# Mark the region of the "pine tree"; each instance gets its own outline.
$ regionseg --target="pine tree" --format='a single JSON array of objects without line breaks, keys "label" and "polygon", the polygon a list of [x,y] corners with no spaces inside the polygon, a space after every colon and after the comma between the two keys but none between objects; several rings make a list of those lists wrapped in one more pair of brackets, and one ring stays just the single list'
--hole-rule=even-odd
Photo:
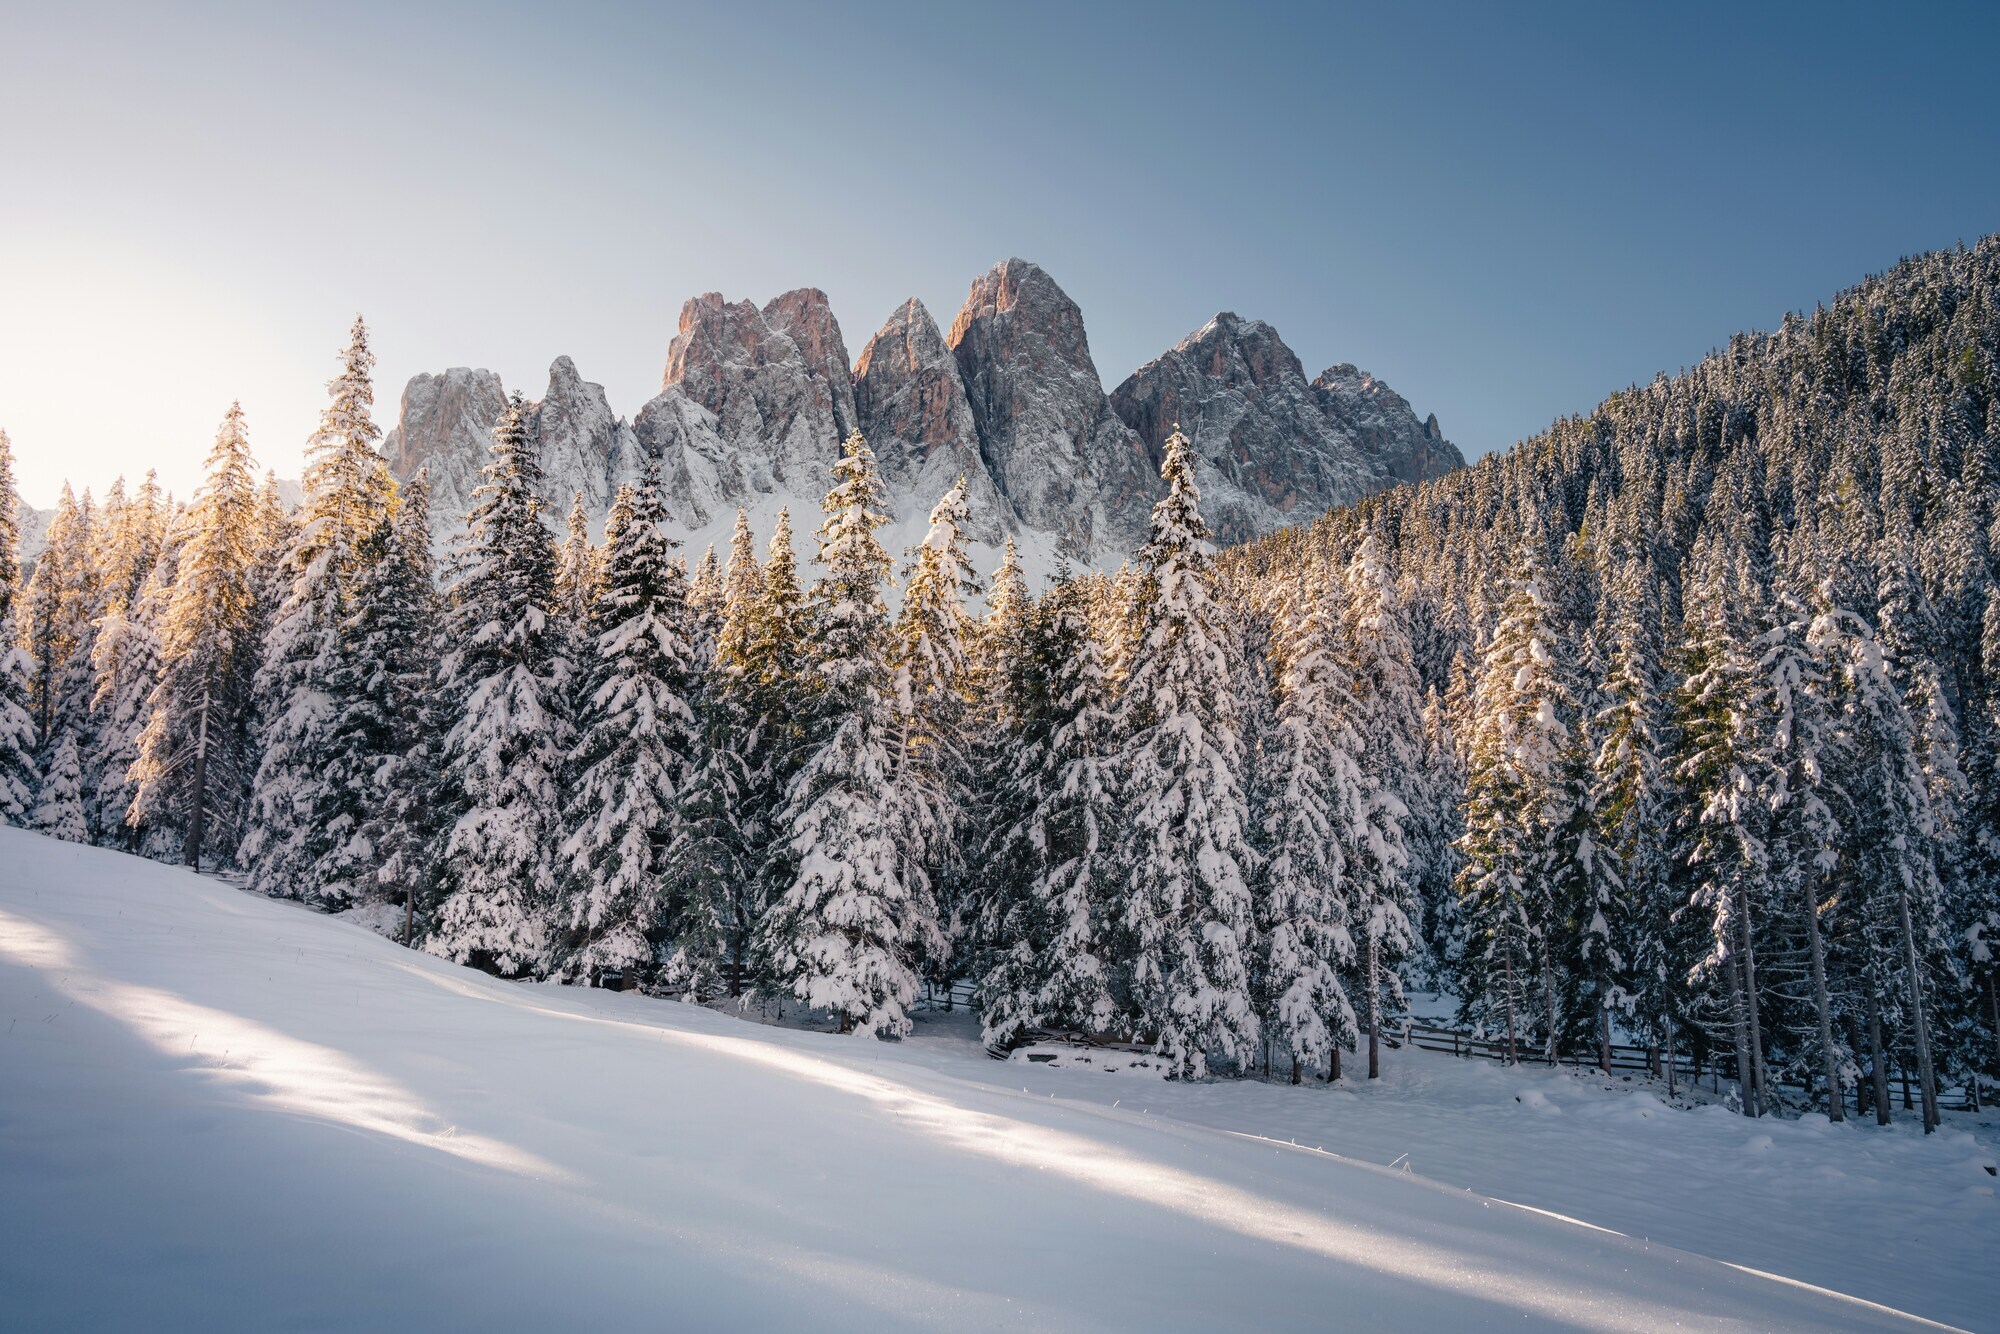
[{"label": "pine tree", "polygon": [[1153,509],[1150,540],[1144,549],[1140,631],[1133,645],[1118,721],[1126,739],[1120,759],[1121,799],[1127,812],[1117,845],[1124,879],[1117,918],[1129,1011],[1138,1030],[1150,1036],[1181,1078],[1199,1078],[1208,1071],[1211,1054],[1238,1065],[1249,1060],[1258,1038],[1245,956],[1252,927],[1248,877],[1254,861],[1247,839],[1248,814],[1225,615],[1212,590],[1190,444],[1178,430],[1168,440],[1161,470],[1169,491]]},{"label": "pine tree", "polygon": [[1874,632],[1859,616],[1835,605],[1814,621],[1812,636],[1840,673],[1841,733],[1837,780],[1847,797],[1848,825],[1841,855],[1855,867],[1852,882],[1862,898],[1855,908],[1861,931],[1861,970],[1870,994],[1889,1020],[1899,1020],[1908,1027],[1922,1095],[1922,1124],[1927,1134],[1938,1126],[1935,1063],[1931,1039],[1935,975],[1945,954],[1941,929],[1942,890],[1935,863],[1936,820],[1918,753],[1917,729]]},{"label": "pine tree", "polygon": [[1263,862],[1257,879],[1263,977],[1271,1029],[1291,1058],[1292,1082],[1299,1083],[1302,1068],[1326,1067],[1332,1079],[1336,1049],[1352,1049],[1357,1031],[1354,1011],[1339,975],[1355,960],[1354,926],[1360,916],[1347,851],[1357,846],[1369,824],[1370,786],[1356,757],[1360,743],[1351,723],[1357,712],[1336,615],[1309,589],[1304,610],[1293,610],[1283,628],[1277,721],[1265,759],[1261,817]]},{"label": "pine tree", "polygon": [[1674,907],[1670,836],[1673,798],[1666,769],[1668,751],[1656,591],[1639,563],[1627,560],[1615,574],[1611,598],[1618,615],[1610,629],[1611,663],[1604,690],[1605,702],[1596,719],[1597,736],[1592,775],[1593,808],[1607,875],[1617,887],[1607,941],[1617,976],[1605,1003],[1622,1013],[1625,1024],[1655,1047],[1665,1045],[1671,1060],[1680,991],[1671,940]]},{"label": "pine tree", "polygon": [[1682,650],[1683,681],[1675,700],[1676,730],[1681,739],[1674,772],[1683,796],[1677,858],[1687,869],[1690,908],[1706,921],[1706,941],[1690,975],[1697,983],[1720,983],[1727,997],[1727,1025],[1735,1052],[1744,1115],[1761,1115],[1764,1087],[1755,963],[1756,938],[1765,903],[1765,841],[1756,781],[1762,767],[1747,702],[1756,684],[1756,659],[1742,622],[1759,609],[1764,594],[1745,573],[1746,554],[1722,543],[1703,543],[1697,567],[1703,578],[1688,590],[1687,641]]},{"label": "pine tree", "polygon": [[17,611],[21,604],[18,519],[19,499],[15,490],[11,444],[4,430],[0,430],[0,823],[19,824],[26,820],[37,781],[35,758],[35,722],[30,710],[32,661],[18,643]]},{"label": "pine tree", "polygon": [[364,778],[363,821],[343,855],[357,874],[372,866],[376,893],[405,906],[404,944],[414,944],[416,905],[435,882],[431,858],[437,836],[439,703],[435,689],[438,673],[438,605],[431,553],[428,470],[420,469],[400,489],[392,527],[372,534],[348,629],[356,649],[351,661],[365,678],[344,684],[341,695],[357,701],[357,717],[337,730],[360,743],[351,751]]},{"label": "pine tree", "polygon": [[902,609],[894,628],[894,683],[901,735],[894,757],[894,784],[908,802],[913,831],[921,841],[910,853],[919,860],[948,921],[955,924],[962,910],[965,869],[959,854],[973,764],[969,731],[973,628],[964,603],[981,592],[964,544],[963,529],[970,516],[963,478],[932,509],[927,537],[915,550],[906,574]]},{"label": "pine tree", "polygon": [[62,840],[80,843],[88,841],[88,831],[83,810],[81,771],[74,734],[65,732],[55,747],[42,782],[30,823],[39,831]]},{"label": "pine tree", "polygon": [[1026,1029],[1049,1027],[1096,1033],[1108,1030],[1115,1019],[1106,954],[1106,916],[1116,881],[1111,845],[1117,821],[1115,742],[1108,680],[1091,622],[1088,590],[1064,570],[1033,613],[1017,583],[1018,564],[1010,552],[996,579],[993,637],[1011,641],[1004,657],[1010,726],[1004,748],[1012,759],[993,791],[993,804],[1007,822],[987,841],[992,887],[985,898],[983,934],[989,956],[981,987],[984,1039],[989,1045],[1009,1043]]},{"label": "pine tree", "polygon": [[446,826],[438,866],[443,897],[426,950],[510,976],[543,972],[551,965],[558,905],[555,851],[561,840],[558,777],[571,736],[563,704],[556,593],[557,549],[541,515],[542,471],[536,442],[527,425],[529,405],[516,394],[494,429],[492,453],[457,558],[440,679],[445,734],[439,763]]},{"label": "pine tree", "polygon": [[388,812],[421,822],[421,814],[398,803],[406,766],[420,762],[424,702],[435,673],[433,592],[429,571],[427,522],[412,524],[406,509],[428,510],[427,484],[420,475],[398,494],[395,509],[384,512],[356,549],[346,617],[340,628],[343,650],[327,678],[329,702],[320,783],[340,800],[326,804],[325,863],[313,870],[324,901],[335,904],[375,900],[391,893],[406,906],[406,927],[413,904],[401,868],[386,885],[383,873],[393,855],[408,848],[411,831],[384,822]]},{"label": "pine tree", "polygon": [[[610,969],[637,969],[652,960],[652,941],[669,906],[663,902],[663,873],[677,805],[686,789],[694,744],[692,619],[684,570],[670,555],[675,544],[665,533],[666,514],[656,473],[649,464],[636,487],[621,487],[610,514],[600,583],[590,618],[591,635],[582,669],[571,806],[579,818],[562,847],[570,872],[562,975],[583,979]],[[723,928],[706,896],[674,904],[674,934],[683,944],[682,960],[714,960]]]},{"label": "pine tree", "polygon": [[845,441],[820,533],[821,578],[814,587],[811,607],[817,744],[791,783],[782,818],[784,885],[764,923],[764,948],[779,979],[808,1006],[835,1011],[842,1031],[901,1036],[910,1030],[909,1009],[917,997],[916,961],[943,956],[946,945],[916,850],[921,847],[907,798],[897,785],[894,747],[900,734],[890,663],[891,643],[882,590],[891,562],[874,534],[886,519],[877,511],[881,490],[872,452],[857,432]]},{"label": "pine tree", "polygon": [[1348,563],[1341,629],[1352,677],[1350,730],[1365,783],[1363,801],[1347,830],[1346,874],[1360,943],[1368,1040],[1368,1077],[1378,1078],[1382,1001],[1400,1010],[1404,999],[1396,964],[1414,949],[1417,937],[1410,920],[1418,905],[1406,837],[1411,809],[1419,798],[1424,737],[1419,687],[1400,599],[1380,541],[1370,532]]},{"label": "pine tree", "polygon": [[240,405],[231,405],[208,459],[208,478],[194,500],[172,594],[160,630],[161,676],[149,700],[150,717],[139,739],[139,757],[131,773],[136,790],[127,823],[171,832],[187,865],[200,869],[204,855],[223,863],[233,856],[241,833],[245,789],[252,766],[250,731],[251,682],[258,656],[255,577],[259,536],[253,467]]},{"label": "pine tree", "polygon": [[42,550],[22,596],[21,644],[31,659],[30,709],[36,728],[37,747],[50,754],[62,733],[88,728],[88,659],[92,644],[92,622],[97,613],[95,568],[92,558],[95,507],[87,490],[80,501],[65,483]]},{"label": "pine tree", "polygon": [[724,989],[739,995],[749,970],[752,932],[762,911],[758,874],[765,852],[768,806],[760,800],[755,776],[761,771],[770,729],[760,706],[762,692],[750,646],[765,582],[746,513],[739,509],[732,538],[729,562],[719,581],[714,661],[693,686],[694,748],[672,822],[674,831],[664,858],[669,901],[711,928],[695,941],[680,940],[669,984],[684,985],[702,997]]},{"label": "pine tree", "polygon": [[353,740],[332,734],[339,719],[353,716],[358,703],[337,693],[368,679],[355,663],[347,627],[356,583],[362,576],[363,544],[392,513],[394,485],[375,445],[381,434],[371,419],[373,358],[362,321],[356,317],[318,429],[308,443],[304,513],[283,562],[288,585],[268,632],[256,683],[262,754],[252,787],[250,827],[243,848],[251,885],[264,893],[339,907],[362,892],[351,867],[333,854],[354,836],[365,813],[356,774],[327,768],[329,753],[352,750]]},{"label": "pine tree", "polygon": [[1465,936],[1460,995],[1467,1014],[1483,1024],[1502,1024],[1514,1060],[1538,988],[1550,1054],[1559,1038],[1552,956],[1563,833],[1573,819],[1565,784],[1573,737],[1562,716],[1563,702],[1543,563],[1536,539],[1526,540],[1492,637],[1484,650],[1472,702],[1472,728],[1467,757],[1467,790],[1458,887]]}]

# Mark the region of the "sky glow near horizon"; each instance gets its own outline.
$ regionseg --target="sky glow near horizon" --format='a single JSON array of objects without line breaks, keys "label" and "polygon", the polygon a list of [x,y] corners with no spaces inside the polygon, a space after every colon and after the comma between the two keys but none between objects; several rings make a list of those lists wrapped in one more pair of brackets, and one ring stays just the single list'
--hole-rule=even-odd
[{"label": "sky glow near horizon", "polygon": [[2000,120],[1985,103],[2000,20],[1989,7],[1674,9],[1433,5],[1379,13],[1347,6],[1014,5],[1003,11],[888,5],[275,7],[202,3],[0,8],[0,414],[28,502],[157,468],[165,486],[187,495],[228,402],[242,399],[260,462],[295,477],[350,318],[366,314],[378,356],[377,421],[387,430],[408,376],[453,365],[487,366],[532,397],[563,353],[629,417],[656,389],[682,301],[704,290],[761,302],[799,285],[827,290],[851,354],[912,294],[947,326],[973,278],[1007,254],[1039,261],[1080,304],[1107,388],[1225,308],[1273,323],[1311,373],[1348,360],[1386,379],[1472,456],[1507,444],[1630,383],[1688,364],[1741,328],[1767,328],[1906,255],[2000,231]]}]

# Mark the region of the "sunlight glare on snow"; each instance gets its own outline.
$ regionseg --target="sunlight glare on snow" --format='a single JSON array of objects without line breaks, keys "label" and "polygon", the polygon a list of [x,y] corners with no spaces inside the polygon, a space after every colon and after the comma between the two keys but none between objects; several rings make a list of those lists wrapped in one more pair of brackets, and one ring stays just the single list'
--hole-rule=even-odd
[{"label": "sunlight glare on snow", "polygon": [[568,1175],[547,1161],[510,1145],[446,1125],[404,1089],[374,1071],[330,1049],[296,1039],[242,1017],[192,1003],[170,992],[86,976],[61,938],[22,918],[0,911],[0,954],[50,975],[56,987],[77,1002],[129,1027],[164,1054],[197,1060],[202,1073],[273,1108],[399,1139],[510,1173],[543,1179],[566,1180]]}]

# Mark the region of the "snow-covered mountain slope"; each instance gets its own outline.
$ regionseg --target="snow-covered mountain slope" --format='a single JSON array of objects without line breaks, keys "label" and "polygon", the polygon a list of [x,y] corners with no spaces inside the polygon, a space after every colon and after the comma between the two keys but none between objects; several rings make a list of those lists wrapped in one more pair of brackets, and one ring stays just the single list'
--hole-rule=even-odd
[{"label": "snow-covered mountain slope", "polygon": [[1309,384],[1299,361],[1270,325],[1224,312],[1124,381],[1111,396],[1110,404],[1156,459],[1177,424],[1195,444],[1204,515],[1222,541],[1241,541],[1314,516],[1404,480],[1421,480],[1464,462],[1431,421],[1421,424],[1404,400],[1351,366],[1336,366]]},{"label": "snow-covered mountain slope", "polygon": [[[853,362],[824,292],[800,288],[760,306],[705,293],[684,305],[659,392],[626,423],[566,357],[557,360],[537,417],[552,521],[559,521],[578,491],[598,526],[616,488],[650,457],[665,474],[672,513],[692,553],[725,542],[739,506],[765,536],[779,508],[789,508],[801,536],[812,532],[843,436],[860,428],[881,460],[892,523],[884,540],[895,555],[921,537],[930,507],[961,476],[966,478],[979,559],[990,569],[1005,537],[1016,537],[1031,576],[1047,575],[1059,558],[1109,569],[1138,548],[1159,490],[1159,447],[1176,419],[1194,429],[1203,460],[1204,512],[1225,539],[1261,533],[1403,479],[1432,475],[1460,461],[1433,421],[1421,425],[1403,400],[1367,379],[1365,392],[1328,373],[1311,384],[1270,326],[1225,315],[1106,395],[1077,306],[1040,266],[1010,258],[977,279],[946,335],[918,300],[899,306]],[[492,372],[459,368],[411,379],[385,449],[398,478],[429,467],[439,543],[456,530],[467,510],[505,394]]]},{"label": "snow-covered mountain slope", "polygon": [[[5,829],[0,838],[0,1327],[28,1329],[311,1328],[1091,1329],[1908,1329],[1920,1323],[1895,1311],[1333,1153],[1344,1124],[1368,1127],[1367,1156],[1386,1154],[1402,1085],[1367,1091],[1192,1085],[987,1060],[949,1018],[899,1045],[773,1028],[643,997],[507,983],[404,950],[353,925],[147,862]],[[1773,1213],[1759,1267],[1823,1274],[1949,1318],[1989,1321],[2000,1300],[1990,1265],[1993,1199],[1974,1195],[1972,1141],[1852,1136],[1879,1154],[1831,1152],[1795,1190],[1866,1173],[1872,1202],[1863,1214]],[[1658,1147],[1619,1122],[1554,1119],[1558,1077],[1492,1071],[1540,1098],[1525,1110],[1489,1075],[1476,1097],[1413,1120],[1407,1148],[1422,1173],[1441,1117],[1484,1159],[1515,1143],[1546,1157],[1539,1176],[1640,1183],[1690,1217],[1757,1210],[1765,1187],[1751,1172],[1716,1197],[1661,1158],[1650,1174],[1612,1166]],[[1750,1127],[1690,1116],[1686,1154],[1758,1153]],[[1801,1125],[1756,1128],[1759,1141],[1812,1132]]]}]

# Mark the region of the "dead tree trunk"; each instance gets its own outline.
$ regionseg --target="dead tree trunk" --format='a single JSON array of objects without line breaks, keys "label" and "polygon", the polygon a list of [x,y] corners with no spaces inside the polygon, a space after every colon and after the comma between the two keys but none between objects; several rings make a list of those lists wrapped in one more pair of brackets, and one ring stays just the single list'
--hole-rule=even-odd
[{"label": "dead tree trunk", "polygon": [[1871,985],[1869,990],[1867,1023],[1871,1065],[1871,1083],[1878,1126],[1891,1124],[1892,1116],[1887,1079],[1886,1060],[1882,1038],[1882,1028],[1879,1002]]},{"label": "dead tree trunk", "polygon": [[1749,918],[1747,891],[1740,881],[1736,887],[1742,955],[1742,962],[1750,1062],[1749,1067],[1754,1086],[1752,1095],[1755,1109],[1750,1115],[1761,1116],[1767,1109],[1767,1082],[1762,1042],[1753,935]]},{"label": "dead tree trunk", "polygon": [[1366,1009],[1368,1026],[1368,1079],[1373,1080],[1379,1078],[1379,1035],[1380,1011],[1379,942],[1376,935],[1371,926],[1367,946],[1366,968],[1368,992]]},{"label": "dead tree trunk", "polygon": [[1819,1041],[1827,1089],[1829,1118],[1837,1123],[1845,1118],[1839,1088],[1838,1065],[1834,1049],[1830,1004],[1825,974],[1824,950],[1818,915],[1818,904],[1809,875],[1801,889],[1804,895],[1804,919],[1807,926]]},{"label": "dead tree trunk", "polygon": [[1925,1005],[1925,997],[1907,890],[1899,890],[1897,902],[1901,929],[1903,937],[1910,1003],[1912,1011],[1912,1029],[1916,1051],[1924,1133],[1932,1133],[1939,1124],[1937,1089]]}]

